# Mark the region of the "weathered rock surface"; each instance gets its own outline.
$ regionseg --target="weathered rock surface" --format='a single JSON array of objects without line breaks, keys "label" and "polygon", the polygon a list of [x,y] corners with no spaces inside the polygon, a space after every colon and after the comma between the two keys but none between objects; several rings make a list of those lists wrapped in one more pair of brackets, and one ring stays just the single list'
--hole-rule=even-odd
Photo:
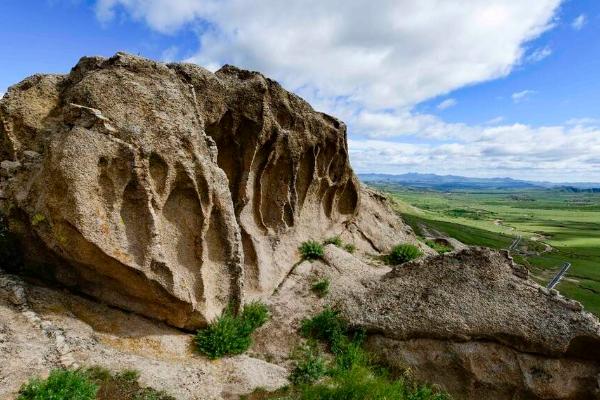
[{"label": "weathered rock surface", "polygon": [[406,263],[396,267],[380,279],[365,284],[365,289],[337,298],[346,317],[355,325],[364,328],[371,334],[367,346],[391,365],[403,369],[410,368],[417,379],[439,384],[461,399],[595,399],[600,397],[600,324],[596,318],[583,310],[578,303],[551,292],[522,277],[522,271],[507,254],[481,248],[475,248]]},{"label": "weathered rock surface", "polygon": [[364,251],[376,252],[414,238],[374,193],[361,194],[359,184],[349,165],[345,125],[334,118],[314,111],[307,103],[260,74],[226,66],[214,74],[192,64],[163,64],[120,53],[111,58],[82,58],[68,75],[35,75],[10,88],[0,103],[0,158],[3,164],[0,185],[12,232],[19,234],[29,268],[55,277],[59,281],[111,304],[185,328],[199,327],[219,313],[228,303],[239,304],[249,298],[268,296],[286,276],[298,258],[297,247],[302,240],[340,233]]},{"label": "weathered rock surface", "polygon": [[152,320],[105,306],[70,293],[29,284],[0,270],[0,361],[0,399],[14,399],[21,385],[34,376],[46,376],[53,368],[67,368],[86,367],[98,365],[115,372],[131,369],[140,371],[140,384],[162,390],[179,400],[213,400],[236,399],[257,389],[274,390],[287,384],[288,371],[283,367],[245,355],[225,358],[216,362],[208,360],[193,351],[191,335]]}]

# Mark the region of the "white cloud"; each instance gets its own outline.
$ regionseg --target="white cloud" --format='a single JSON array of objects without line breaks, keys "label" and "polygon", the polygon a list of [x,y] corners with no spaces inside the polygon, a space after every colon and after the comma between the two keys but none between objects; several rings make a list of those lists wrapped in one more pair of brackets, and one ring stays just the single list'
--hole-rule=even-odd
[{"label": "white cloud", "polygon": [[525,100],[530,96],[536,92],[532,90],[524,90],[522,91],[516,92],[511,95],[513,102],[517,103],[521,102]]},{"label": "white cloud", "polygon": [[581,14],[573,20],[571,24],[571,26],[573,29],[578,31],[582,29],[586,23],[587,21],[587,17],[585,14]]},{"label": "white cloud", "polygon": [[[415,113],[414,106],[422,101],[444,95],[464,86],[505,76],[516,66],[545,59],[553,52],[550,47],[537,48],[528,54],[526,50],[532,40],[553,26],[554,15],[562,0],[471,0],[458,3],[444,0],[379,0],[375,8],[372,1],[360,0],[249,1],[245,0],[96,0],[97,17],[105,22],[124,15],[145,23],[157,31],[168,34],[186,28],[198,33],[198,50],[189,60],[214,70],[225,62],[263,72],[310,101],[315,108],[335,115],[348,122],[352,163],[358,171],[402,172],[413,171],[495,176],[504,175],[535,179],[587,179],[600,168],[600,130],[588,124],[567,124],[563,126],[533,127],[521,124],[501,125],[503,119],[498,117],[480,126],[446,122],[433,115]],[[512,100],[519,103],[533,93],[531,89],[512,94]],[[453,98],[439,103],[440,109],[453,105]],[[405,138],[411,143],[397,143]],[[586,23],[584,15],[578,25]]]},{"label": "white cloud", "polygon": [[349,146],[354,167],[360,172],[385,172],[394,173],[411,171],[445,173],[472,176],[512,176],[524,179],[546,179],[556,181],[598,181],[597,171],[600,166],[600,127],[590,127],[576,126],[567,128],[560,126],[534,127],[518,124],[492,127],[472,127],[476,140],[458,140],[452,143],[423,143],[413,144],[399,143],[382,140],[350,140]]},{"label": "white cloud", "polygon": [[440,110],[444,110],[452,107],[456,105],[457,103],[457,101],[456,100],[452,98],[448,98],[438,104],[437,107]]},{"label": "white cloud", "polygon": [[533,63],[538,62],[546,58],[552,54],[552,50],[549,46],[545,46],[545,47],[538,48],[536,49],[528,55],[526,57],[525,61]]},{"label": "white cloud", "polygon": [[524,44],[548,28],[560,0],[538,0],[534,2],[507,0],[472,0],[461,4],[440,0],[379,0],[376,7],[368,0],[350,0],[343,2],[320,0],[291,1],[267,0],[252,2],[240,0],[98,0],[96,7],[99,18],[106,21],[123,11],[161,32],[171,32],[193,23],[199,33],[200,51],[190,59],[202,65],[231,63],[243,67],[261,71],[279,80],[292,89],[309,86],[316,89],[325,97],[344,96],[362,106],[372,108],[406,107],[466,85],[507,75],[522,58]]}]

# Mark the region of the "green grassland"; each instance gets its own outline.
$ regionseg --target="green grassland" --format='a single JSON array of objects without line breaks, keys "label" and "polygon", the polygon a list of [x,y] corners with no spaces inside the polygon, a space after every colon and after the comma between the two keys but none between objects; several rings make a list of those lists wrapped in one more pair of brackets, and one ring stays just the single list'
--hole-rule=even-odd
[{"label": "green grassland", "polygon": [[517,235],[522,235],[524,239],[521,245],[513,255],[517,261],[527,265],[534,279],[544,286],[560,268],[563,262],[570,262],[572,267],[557,289],[565,295],[582,302],[587,310],[600,316],[600,193],[572,193],[555,190],[496,190],[476,192],[459,191],[446,193],[421,190],[414,190],[392,185],[371,185],[388,192],[395,201],[397,209],[418,234],[424,235],[423,229],[434,230],[455,238],[467,244],[486,246],[498,249],[507,248]]}]

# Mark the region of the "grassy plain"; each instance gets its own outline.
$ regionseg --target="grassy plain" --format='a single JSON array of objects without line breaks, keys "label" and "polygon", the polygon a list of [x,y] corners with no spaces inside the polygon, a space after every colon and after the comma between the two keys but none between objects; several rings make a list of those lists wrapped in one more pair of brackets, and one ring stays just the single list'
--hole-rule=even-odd
[{"label": "grassy plain", "polygon": [[533,277],[539,283],[545,285],[560,268],[563,262],[570,262],[573,266],[557,288],[563,294],[581,302],[587,310],[600,316],[600,193],[573,193],[554,189],[524,190],[503,190],[440,192],[408,189],[394,184],[369,184],[387,192],[396,200],[397,209],[418,234],[424,235],[424,230],[434,230],[455,238],[466,244],[487,246],[495,249],[507,248],[517,235],[522,235],[524,239],[514,255],[517,261],[528,266]]}]

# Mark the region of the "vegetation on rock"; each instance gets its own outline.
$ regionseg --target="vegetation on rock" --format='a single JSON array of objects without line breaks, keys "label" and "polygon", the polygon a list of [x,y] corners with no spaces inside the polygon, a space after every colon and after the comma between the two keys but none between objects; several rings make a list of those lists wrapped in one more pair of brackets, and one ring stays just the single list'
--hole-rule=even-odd
[{"label": "vegetation on rock", "polygon": [[343,245],[342,239],[341,239],[339,235],[338,236],[334,236],[326,239],[323,243],[325,245],[332,244],[338,247],[342,247]]},{"label": "vegetation on rock", "polygon": [[422,255],[422,253],[416,246],[409,244],[401,244],[392,248],[391,252],[386,256],[386,262],[391,265],[395,265],[404,263],[412,260]]},{"label": "vegetation on rock", "polygon": [[267,307],[263,304],[259,302],[252,302],[244,306],[242,311],[236,316],[231,307],[226,308],[222,314],[205,328],[198,331],[195,337],[195,341],[198,351],[212,359],[216,359],[228,355],[232,355],[244,353],[248,349],[252,343],[251,335],[254,331],[265,323],[269,317],[269,313]]},{"label": "vegetation on rock", "polygon": [[321,258],[323,255],[323,246],[321,243],[311,240],[302,243],[299,249],[303,259],[308,260],[313,260]]},{"label": "vegetation on rock", "polygon": [[56,369],[52,371],[47,379],[33,378],[20,389],[18,400],[91,400],[95,399],[99,388],[82,370],[74,370]]},{"label": "vegetation on rock", "polygon": [[310,319],[306,319],[302,322],[300,330],[302,336],[312,341],[317,340],[323,343],[335,357],[329,365],[319,353],[317,346],[311,342],[303,349],[290,378],[295,386],[286,390],[286,399],[311,400],[447,400],[449,396],[426,386],[421,386],[414,383],[406,376],[393,377],[381,366],[376,365],[362,348],[364,331],[351,332],[345,320],[341,318],[338,312],[328,308]]},{"label": "vegetation on rock", "polygon": [[330,283],[329,279],[325,278],[313,283],[313,284],[311,288],[313,292],[314,292],[321,298],[327,295],[329,291]]},{"label": "vegetation on rock", "polygon": [[48,379],[33,378],[20,389],[18,400],[112,400],[116,399],[123,400],[174,400],[174,398],[161,391],[157,391],[151,388],[143,388],[138,384],[139,373],[134,370],[127,370],[114,374],[104,368],[95,366],[87,369],[70,370],[66,369],[56,369],[51,371]]},{"label": "vegetation on rock", "polygon": [[314,342],[310,342],[310,343],[300,347],[296,352],[295,359],[295,366],[290,376],[290,381],[296,385],[313,383],[321,378],[326,374],[327,370],[326,362],[324,358],[320,353],[318,348]]},{"label": "vegetation on rock", "polygon": [[425,240],[425,244],[434,250],[441,254],[443,254],[449,252],[453,250],[453,248],[447,245],[440,243],[439,243],[434,240]]}]

